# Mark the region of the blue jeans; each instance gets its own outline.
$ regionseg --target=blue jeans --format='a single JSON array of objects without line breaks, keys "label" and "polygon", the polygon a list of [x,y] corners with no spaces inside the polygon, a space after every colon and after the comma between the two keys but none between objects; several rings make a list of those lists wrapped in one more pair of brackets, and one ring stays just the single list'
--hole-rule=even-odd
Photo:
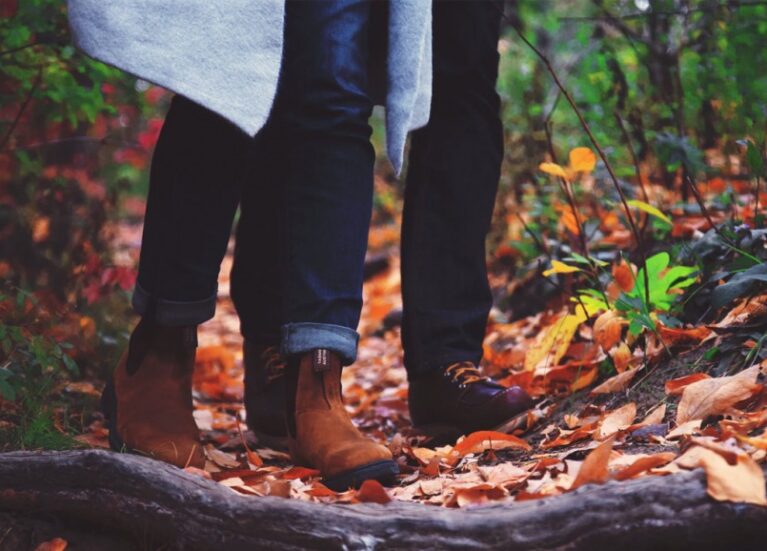
[{"label": "blue jeans", "polygon": [[[434,2],[434,88],[429,125],[413,133],[406,181],[402,236],[403,348],[410,377],[459,361],[480,362],[486,323],[492,300],[486,272],[485,241],[492,215],[504,151],[499,98],[495,89],[499,58],[497,50],[502,2],[473,0],[446,0]],[[249,187],[243,192],[232,280],[232,297],[241,319],[243,336],[257,344],[279,343],[281,319],[276,315],[280,301],[277,271],[245,252],[256,248],[277,259],[281,253],[268,237],[286,221],[273,206],[279,202],[271,187]],[[263,177],[277,183],[281,177],[280,165],[266,161],[256,166]]]},{"label": "blue jeans", "polygon": [[[168,325],[194,325],[210,319],[214,311],[217,277],[243,187],[265,193],[269,200],[260,205],[243,205],[243,224],[239,229],[254,239],[238,241],[237,254],[253,268],[243,284],[268,298],[260,308],[269,308],[271,338],[279,327],[283,351],[290,356],[323,347],[335,351],[349,364],[356,358],[364,262],[373,191],[372,171],[374,159],[368,120],[373,108],[368,91],[369,30],[372,6],[369,0],[302,1],[290,0],[286,3],[285,47],[279,87],[270,121],[255,139],[247,137],[224,120],[185,99],[174,98],[153,159],[138,281],[133,301],[136,311]],[[257,216],[248,216],[248,206],[254,207]]]}]

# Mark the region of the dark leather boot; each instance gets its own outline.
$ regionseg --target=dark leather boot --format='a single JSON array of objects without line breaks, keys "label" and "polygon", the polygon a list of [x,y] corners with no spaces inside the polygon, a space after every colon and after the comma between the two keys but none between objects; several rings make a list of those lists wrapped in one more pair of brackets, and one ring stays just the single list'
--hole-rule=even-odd
[{"label": "dark leather boot", "polygon": [[459,436],[480,430],[499,430],[515,417],[533,407],[533,401],[527,393],[519,387],[504,387],[481,375],[479,370],[472,362],[459,362],[437,370],[414,377],[409,381],[409,406],[412,422],[418,429],[434,438],[437,444],[453,441]]},{"label": "dark leather boot", "polygon": [[243,351],[243,359],[245,371],[244,384],[244,400],[247,424],[249,428],[257,437],[260,444],[276,449],[287,449],[287,434],[285,412],[285,381],[286,363],[279,350],[279,346],[270,346],[255,344],[245,339]]},{"label": "dark leather boot", "polygon": [[375,479],[384,483],[392,482],[399,469],[388,449],[368,439],[357,430],[344,406],[341,391],[341,363],[337,354],[325,349],[319,349],[310,353],[291,359],[288,366],[286,407],[290,454],[297,464],[317,469],[321,472],[324,484],[335,491],[344,491],[351,487],[356,488],[367,479]]},{"label": "dark leather boot", "polygon": [[113,450],[139,453],[181,467],[191,466],[203,468],[205,461],[196,424],[193,416],[192,381],[196,344],[196,327],[164,327],[142,320],[133,331],[130,342],[102,396],[102,407],[109,421],[109,441]]}]

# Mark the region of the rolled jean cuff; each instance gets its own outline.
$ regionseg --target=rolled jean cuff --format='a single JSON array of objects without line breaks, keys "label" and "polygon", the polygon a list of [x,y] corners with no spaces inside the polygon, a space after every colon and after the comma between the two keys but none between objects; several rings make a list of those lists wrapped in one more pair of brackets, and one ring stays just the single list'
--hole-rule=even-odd
[{"label": "rolled jean cuff", "polygon": [[286,324],[282,326],[282,353],[286,356],[304,354],[320,348],[328,349],[338,354],[344,366],[353,363],[356,359],[359,336],[357,332],[347,327],[329,324],[303,322]]},{"label": "rolled jean cuff", "polygon": [[[154,319],[158,324],[166,326],[181,326],[198,325],[214,317],[217,297],[215,293],[209,298],[197,301],[173,301],[162,299],[156,299]],[[132,305],[135,312],[142,316],[146,315],[153,297],[137,283],[135,286],[132,298]]]}]

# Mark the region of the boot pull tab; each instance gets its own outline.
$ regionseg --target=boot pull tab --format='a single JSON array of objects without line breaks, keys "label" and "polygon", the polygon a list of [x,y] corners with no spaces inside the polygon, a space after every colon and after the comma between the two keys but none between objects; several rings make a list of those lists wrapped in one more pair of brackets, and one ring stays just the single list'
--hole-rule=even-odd
[{"label": "boot pull tab", "polygon": [[323,372],[329,370],[331,366],[330,359],[330,351],[327,349],[321,348],[313,351],[312,359],[313,367],[313,372]]}]

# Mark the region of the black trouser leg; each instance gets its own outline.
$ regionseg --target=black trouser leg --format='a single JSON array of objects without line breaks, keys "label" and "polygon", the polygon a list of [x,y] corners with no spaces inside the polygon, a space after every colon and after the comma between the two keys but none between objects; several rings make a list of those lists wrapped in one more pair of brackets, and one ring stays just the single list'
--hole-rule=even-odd
[{"label": "black trouser leg", "polygon": [[195,325],[210,319],[215,311],[217,278],[230,234],[234,215],[239,201],[239,173],[244,152],[251,141],[249,137],[223,118],[181,96],[175,96],[168,113],[153,156],[137,283],[133,299],[134,307],[139,314],[152,317],[159,323],[167,325]]},{"label": "black trouser leg", "polygon": [[480,362],[487,318],[492,302],[486,271],[485,241],[490,225],[500,173],[503,150],[503,141],[499,98],[495,90],[499,57],[497,51],[501,11],[498,2],[449,0],[434,2],[434,75],[431,117],[428,126],[413,133],[406,185],[402,235],[403,342],[405,363],[411,376],[458,361]]}]

